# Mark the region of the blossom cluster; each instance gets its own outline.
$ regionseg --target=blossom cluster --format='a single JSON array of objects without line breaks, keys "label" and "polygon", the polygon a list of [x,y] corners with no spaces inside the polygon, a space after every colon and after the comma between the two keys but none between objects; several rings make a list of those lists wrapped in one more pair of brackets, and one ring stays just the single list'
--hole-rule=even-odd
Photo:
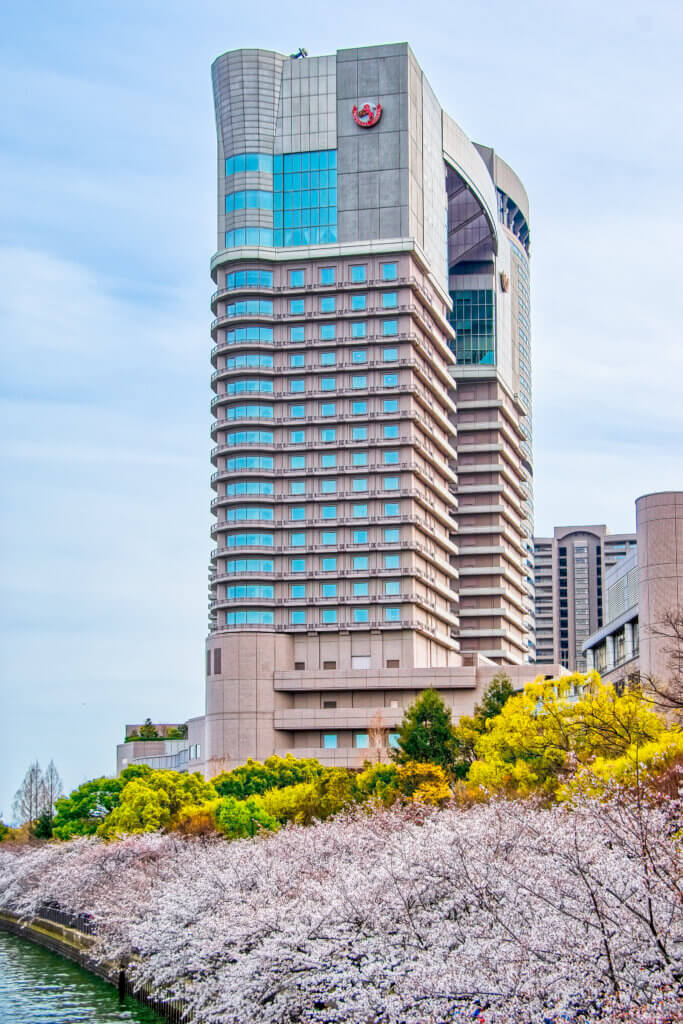
[{"label": "blossom cluster", "polygon": [[92,913],[97,923],[96,956],[129,961],[134,980],[151,983],[162,997],[182,1000],[196,1024],[273,1024],[327,1022],[414,1024],[472,1020],[495,1024],[534,1024],[545,1021],[627,1021],[642,1024],[675,1019],[683,966],[682,876],[676,802],[655,806],[617,796],[607,803],[590,801],[544,809],[523,801],[496,801],[467,809],[418,807],[360,810],[308,828],[289,826],[277,834],[232,842],[157,834],[136,835],[111,844],[92,837],[20,850],[0,847],[0,905],[30,919],[49,900],[69,911]]}]

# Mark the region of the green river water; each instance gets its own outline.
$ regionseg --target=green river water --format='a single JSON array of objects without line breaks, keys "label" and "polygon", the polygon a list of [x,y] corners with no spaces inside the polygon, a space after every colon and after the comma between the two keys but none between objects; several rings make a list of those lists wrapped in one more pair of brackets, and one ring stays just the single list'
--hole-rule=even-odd
[{"label": "green river water", "polygon": [[116,989],[72,962],[28,941],[0,931],[0,1024],[102,1024],[115,1024],[121,1020],[138,1024],[160,1024],[162,1017],[128,997],[121,1003]]}]

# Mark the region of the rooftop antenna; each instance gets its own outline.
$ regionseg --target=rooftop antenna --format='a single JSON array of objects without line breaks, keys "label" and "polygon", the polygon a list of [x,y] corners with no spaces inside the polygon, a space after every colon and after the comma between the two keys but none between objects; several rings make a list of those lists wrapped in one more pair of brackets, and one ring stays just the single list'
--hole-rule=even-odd
[{"label": "rooftop antenna", "polygon": [[295,59],[304,58],[308,56],[308,50],[304,47],[300,47],[298,52],[290,54],[290,59]]}]

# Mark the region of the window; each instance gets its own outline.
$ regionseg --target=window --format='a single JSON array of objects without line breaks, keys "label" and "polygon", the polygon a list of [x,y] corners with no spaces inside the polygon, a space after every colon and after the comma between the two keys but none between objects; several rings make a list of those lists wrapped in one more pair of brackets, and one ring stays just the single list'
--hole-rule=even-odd
[{"label": "window", "polygon": [[305,357],[303,353],[291,353],[290,356],[290,367],[295,368],[299,368],[304,366],[305,361]]},{"label": "window", "polygon": [[368,556],[362,555],[364,556],[353,556],[353,568],[360,570],[368,570]]},{"label": "window", "polygon": [[353,621],[356,623],[367,623],[369,620],[369,613],[367,608],[355,608],[353,611]]},{"label": "window", "polygon": [[400,566],[400,555],[384,555],[384,569],[398,569]]},{"label": "window", "polygon": [[384,528],[384,543],[398,543],[400,539],[400,533],[399,529],[389,528]]},{"label": "window", "polygon": [[390,336],[398,334],[398,322],[395,320],[387,320],[382,322],[382,334],[385,336]]},{"label": "window", "polygon": [[366,466],[368,463],[368,456],[367,452],[352,452],[352,466]]},{"label": "window", "polygon": [[274,546],[273,534],[257,533],[251,533],[247,534],[236,534],[232,535],[227,538],[227,547],[257,546]]},{"label": "window", "polygon": [[337,609],[323,609],[322,614],[322,624],[333,624],[337,622]]},{"label": "window", "polygon": [[352,338],[365,338],[367,334],[367,322],[353,322],[351,328],[351,334]]},{"label": "window", "polygon": [[229,330],[226,333],[226,343],[230,345],[246,341],[263,342],[273,342],[273,328],[269,327],[255,326],[251,326]]},{"label": "window", "polygon": [[324,557],[321,561],[321,565],[322,571],[327,572],[332,572],[336,571],[337,565],[337,557]]},{"label": "window", "polygon": [[399,515],[399,503],[384,503],[384,515],[388,517],[393,517]]},{"label": "window", "polygon": [[399,747],[399,741],[400,733],[396,732],[388,734],[388,744],[389,748],[396,749]]},{"label": "window", "polygon": [[453,303],[453,310],[449,316],[449,320],[456,333],[455,343],[450,343],[454,349],[457,363],[468,365],[492,365],[496,362],[495,347],[495,319],[494,294],[492,288],[479,290],[458,290],[450,292]]},{"label": "window", "polygon": [[338,739],[337,734],[331,733],[323,734],[323,749],[336,749],[338,745]]},{"label": "window", "polygon": [[290,443],[299,444],[304,443],[305,439],[305,431],[301,430],[290,430]]},{"label": "window", "polygon": [[362,582],[355,582],[353,585],[353,592],[354,596],[368,596],[369,590],[369,584],[366,580]]},{"label": "window", "polygon": [[397,607],[385,607],[385,621],[400,621],[400,609]]},{"label": "window", "polygon": [[367,360],[367,350],[363,349],[358,350],[352,350],[352,363],[357,364],[364,364]]},{"label": "window", "polygon": [[396,308],[398,304],[398,298],[396,292],[384,292],[382,296],[382,304],[383,308]]},{"label": "window", "polygon": [[352,415],[363,415],[367,414],[367,401],[352,401]]},{"label": "window", "polygon": [[363,375],[352,376],[352,389],[365,389],[367,386],[367,376]]},{"label": "window", "polygon": [[331,505],[329,506],[322,506],[321,513],[321,519],[336,519],[337,515],[337,505]]},{"label": "window", "polygon": [[[290,455],[290,469],[304,469],[306,465],[306,455]],[[304,493],[302,491],[297,493]]]},{"label": "window", "polygon": [[289,271],[289,287],[296,288],[304,287],[304,270],[300,269]]},{"label": "window", "polygon": [[350,278],[352,283],[364,283],[367,278],[367,267],[364,265],[353,265],[350,269],[351,278]]},{"label": "window", "polygon": [[300,521],[305,520],[305,506],[292,506],[290,510],[290,520],[295,521]]},{"label": "window", "polygon": [[321,403],[320,408],[320,416],[325,417],[336,416],[336,403],[332,402],[330,403]]},{"label": "window", "polygon": [[289,299],[289,311],[290,315],[302,315],[304,312],[304,299]]},{"label": "window", "polygon": [[[220,674],[222,670],[221,667],[221,648],[217,647],[219,648],[214,648],[214,674]],[[210,660],[210,651],[207,652]]]},{"label": "window", "polygon": [[293,609],[290,614],[291,614],[291,625],[301,625],[306,623],[306,611],[303,609]]},{"label": "window", "polygon": [[239,431],[241,432],[230,433],[226,435],[226,444],[229,446],[234,446],[246,444],[264,444],[273,445],[273,433],[268,431]]},{"label": "window", "polygon": [[290,546],[305,546],[306,542],[306,533],[290,533]]},{"label": "window", "polygon": [[305,405],[290,405],[289,410],[289,414],[291,418],[304,418],[305,414]]},{"label": "window", "polygon": [[[353,530],[353,544],[368,544],[368,530]],[[354,558],[354,568],[367,568],[367,558],[365,565],[356,566]]]},{"label": "window", "polygon": [[322,324],[320,327],[320,336],[321,340],[331,340],[335,339],[336,335],[336,329],[335,324]]},{"label": "window", "polygon": [[336,307],[335,296],[323,296],[320,300],[320,311],[323,313],[329,313],[334,312]]},{"label": "window", "polygon": [[399,595],[400,591],[400,581],[396,580],[385,581],[384,587],[384,591],[385,595]]},{"label": "window", "polygon": [[368,508],[367,504],[354,504],[353,507],[353,514],[352,512],[354,518],[363,518],[367,517],[368,513]]},{"label": "window", "polygon": [[257,598],[268,599],[272,599],[274,595],[274,589],[272,585],[253,585],[237,584],[232,586],[226,587],[226,599],[252,599]]},{"label": "window", "polygon": [[323,479],[321,482],[321,493],[328,494],[332,493],[336,493],[337,489],[337,483],[336,479]]},{"label": "window", "polygon": [[247,469],[273,469],[274,462],[272,457],[268,456],[245,456],[243,457],[231,458],[225,460],[225,470],[232,471]]},{"label": "window", "polygon": [[397,262],[392,262],[390,263],[385,263],[381,264],[381,277],[383,281],[392,281],[397,279]]},{"label": "window", "polygon": [[336,364],[336,352],[331,351],[329,352],[322,352],[320,358],[321,366],[330,366]]},{"label": "window", "polygon": [[289,330],[289,336],[290,342],[304,342],[304,330],[305,330],[303,326],[292,326]]},{"label": "window", "polygon": [[367,296],[364,294],[355,294],[351,296],[351,310],[355,311],[362,310],[366,309],[367,300]]},{"label": "window", "polygon": [[273,406],[249,405],[237,406],[228,409],[227,419],[230,420],[248,418],[273,418]]},{"label": "window", "polygon": [[398,374],[389,374],[385,373],[383,376],[383,387],[398,387]]},{"label": "window", "polygon": [[323,285],[333,285],[335,282],[335,267],[324,267],[320,269],[320,283]]},{"label": "window", "polygon": [[336,441],[336,428],[323,428],[320,432],[321,441],[327,443]]},{"label": "window", "polygon": [[274,242],[274,234],[273,230],[269,228],[251,227],[245,227],[225,232],[225,248],[229,248],[246,245],[252,245],[273,246]]},{"label": "window", "polygon": [[331,545],[336,545],[337,541],[337,536],[336,531],[322,531],[321,534],[321,544],[326,546]]},{"label": "window", "polygon": [[273,393],[273,385],[271,380],[257,379],[231,381],[226,385],[225,394],[230,395],[237,395],[247,393]]},{"label": "window", "polygon": [[354,492],[363,492],[368,490],[368,482],[367,478],[355,478],[353,481],[353,488],[352,488]]},{"label": "window", "polygon": [[228,510],[225,522],[237,522],[253,520],[272,521],[274,517],[274,513],[272,508],[260,507],[237,507]]},{"label": "window", "polygon": [[322,709],[332,709],[337,707],[337,700],[322,700]]},{"label": "window", "polygon": [[230,213],[246,209],[255,209],[272,210],[273,206],[273,195],[270,191],[250,189],[228,193],[225,198],[225,209],[226,213]]},{"label": "window", "polygon": [[273,573],[274,569],[274,563],[272,559],[247,558],[243,559],[236,559],[227,561],[225,567],[226,573],[263,572]]},{"label": "window", "polygon": [[[273,205],[274,245],[279,246],[296,246],[337,242],[337,191],[336,150],[323,151],[291,153],[273,156]],[[322,268],[322,270],[333,272],[333,268]]]},{"label": "window", "polygon": [[383,460],[385,464],[398,464],[399,460],[399,451],[385,451],[383,454]]},{"label": "window", "polygon": [[232,303],[227,306],[226,313],[227,317],[234,317],[248,315],[273,315],[273,303],[269,300],[253,300],[245,300]]},{"label": "window", "polygon": [[395,490],[399,488],[399,477],[383,477],[383,490]]},{"label": "window", "polygon": [[336,660],[324,660],[323,663],[323,670],[336,670]]},{"label": "window", "polygon": [[237,496],[247,494],[253,494],[272,495],[274,492],[274,486],[272,481],[256,480],[241,480],[227,484],[225,492],[227,496]]},{"label": "window", "polygon": [[264,173],[272,173],[273,169],[273,158],[271,154],[249,153],[234,155],[226,160],[226,176],[245,171],[260,171]]},{"label": "window", "polygon": [[386,413],[393,413],[398,412],[398,399],[384,399],[383,402],[383,411]]},{"label": "window", "polygon": [[305,598],[306,594],[306,584],[290,584],[290,595],[292,599],[301,599]]},{"label": "window", "polygon": [[323,454],[321,457],[321,464],[322,468],[336,468],[336,454]]},{"label": "window", "polygon": [[383,427],[383,437],[386,439],[393,439],[398,437],[398,430],[399,432],[398,424],[385,424]]},{"label": "window", "polygon": [[225,621],[226,625],[257,624],[273,624],[274,620],[274,615],[273,611],[264,609],[238,609],[226,613]]},{"label": "window", "polygon": [[230,370],[240,369],[245,367],[252,368],[273,368],[273,356],[260,353],[248,353],[228,358],[224,360],[225,369]]},{"label": "window", "polygon": [[398,350],[395,348],[384,348],[382,355],[383,361],[390,362],[397,361],[398,357]]},{"label": "window", "polygon": [[336,378],[333,377],[329,378],[322,377],[321,382],[321,391],[332,391],[336,390]]},{"label": "window", "polygon": [[231,290],[243,288],[273,288],[273,273],[270,271],[260,270],[248,270],[246,271],[239,271],[226,274],[226,289]]},{"label": "window", "polygon": [[352,427],[352,439],[355,441],[363,441],[367,440],[367,427]]},{"label": "window", "polygon": [[355,734],[354,739],[354,746],[359,749],[367,749],[369,746],[369,734],[365,732],[360,732]]},{"label": "window", "polygon": [[305,392],[305,379],[290,379],[290,392],[295,393]]},{"label": "window", "polygon": [[337,584],[321,584],[321,597],[337,597]]},{"label": "window", "polygon": [[290,571],[293,573],[305,572],[306,568],[306,564],[305,559],[301,558],[292,558],[290,561]]}]

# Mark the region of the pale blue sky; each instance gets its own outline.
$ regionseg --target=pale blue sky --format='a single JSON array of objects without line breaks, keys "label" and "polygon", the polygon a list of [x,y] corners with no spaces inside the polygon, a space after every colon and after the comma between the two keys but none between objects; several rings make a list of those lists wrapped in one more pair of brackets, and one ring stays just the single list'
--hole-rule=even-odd
[{"label": "pale blue sky", "polygon": [[30,760],[55,758],[68,787],[114,768],[114,747],[127,720],[181,718],[202,712],[209,503],[209,259],[215,244],[215,140],[209,67],[219,52],[242,46],[329,53],[340,47],[409,40],[442,104],[474,139],[494,147],[518,171],[531,197],[537,533],[567,522],[606,522],[616,531],[634,528],[634,497],[648,491],[683,486],[681,234],[683,228],[680,52],[683,10],[679,2],[429,2],[417,5],[237,3],[118,0],[7,3],[0,13],[0,181],[0,328],[2,332],[2,583],[0,809],[9,815],[11,798]]}]

